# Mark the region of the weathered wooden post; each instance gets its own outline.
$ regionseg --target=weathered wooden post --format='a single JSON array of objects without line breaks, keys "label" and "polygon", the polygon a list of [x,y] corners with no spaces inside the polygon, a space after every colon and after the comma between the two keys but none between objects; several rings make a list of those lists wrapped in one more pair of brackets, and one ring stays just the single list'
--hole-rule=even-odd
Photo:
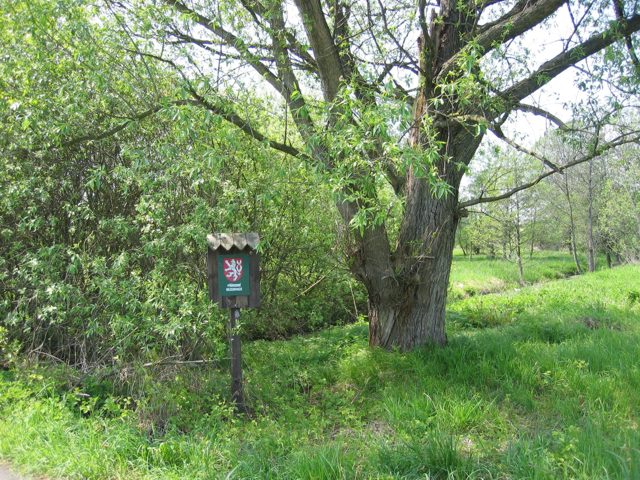
[{"label": "weathered wooden post", "polygon": [[238,411],[243,413],[247,411],[244,398],[242,371],[241,340],[238,331],[238,322],[240,315],[240,308],[257,308],[260,304],[260,257],[256,249],[259,242],[259,235],[255,233],[215,233],[207,236],[208,249],[207,264],[209,295],[212,301],[216,302],[222,308],[230,308],[229,334],[231,361],[231,391],[232,399]]}]

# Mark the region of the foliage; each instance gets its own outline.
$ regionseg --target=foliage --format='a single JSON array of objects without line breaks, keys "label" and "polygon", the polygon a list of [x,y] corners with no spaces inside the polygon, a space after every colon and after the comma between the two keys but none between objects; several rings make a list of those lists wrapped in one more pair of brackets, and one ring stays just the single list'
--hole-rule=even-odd
[{"label": "foliage", "polygon": [[[517,260],[518,235],[520,238],[521,258],[532,257],[537,250],[566,250],[575,255],[576,271],[581,274],[581,265],[588,265],[591,250],[594,270],[605,261],[608,267],[615,263],[632,262],[637,259],[637,241],[638,211],[636,185],[639,175],[635,158],[636,146],[630,144],[617,147],[584,163],[563,171],[561,175],[555,175],[542,179],[534,187],[497,202],[482,204],[470,211],[469,217],[463,219],[457,234],[457,242],[469,258],[481,253],[491,256],[501,255],[503,259]],[[465,195],[484,196],[498,195],[519,183],[528,181],[540,173],[543,162],[554,162],[559,166],[566,165],[587,154],[590,148],[607,137],[632,128],[635,120],[621,116],[605,128],[599,140],[584,132],[549,132],[537,142],[537,156],[524,157],[513,152],[508,153],[489,142],[479,158],[484,161],[470,172],[470,183]]]},{"label": "foliage", "polygon": [[[135,54],[138,46],[115,13],[81,1],[25,2],[13,0],[3,7],[13,14],[0,20],[1,55],[8,60],[0,65],[0,108],[2,136],[0,171],[0,324],[25,352],[53,356],[84,368],[138,359],[219,357],[225,353],[225,316],[208,301],[204,260],[206,235],[213,231],[259,231],[262,237],[263,267],[263,309],[243,316],[243,331],[248,338],[285,336],[351,320],[362,306],[362,293],[346,275],[334,234],[330,187],[317,187],[317,172],[301,160],[272,152],[262,143],[241,136],[218,115],[173,97],[181,88],[174,73]],[[267,124],[263,111],[266,100],[244,99],[245,109]],[[282,134],[278,122],[271,122],[273,134]]]},{"label": "foliage", "polygon": [[640,164],[637,158],[637,146],[622,149],[617,159],[611,159],[609,168],[612,173],[605,181],[603,192],[603,201],[599,234],[606,247],[626,261],[640,261]]},{"label": "foliage", "polygon": [[7,0],[3,5],[3,14],[0,20],[1,57],[0,76],[0,111],[2,139],[0,145],[6,155],[31,150],[41,151],[58,146],[71,139],[82,137],[87,140],[95,136],[96,131],[120,124],[130,115],[134,105],[144,105],[163,96],[174,82],[155,65],[147,63],[140,65],[134,52],[121,48],[122,34],[117,31],[117,23],[104,12],[99,3],[70,0],[38,0],[26,2],[19,0]]},{"label": "foliage", "polygon": [[[247,335],[278,337],[359,316],[366,290],[372,321],[388,322],[375,309],[389,310],[406,305],[388,319],[422,311],[406,298],[430,298],[425,328],[409,327],[409,319],[394,324],[413,332],[377,337],[385,329],[372,325],[372,342],[408,349],[429,341],[443,344],[446,282],[459,210],[458,187],[485,133],[502,129],[523,100],[579,61],[596,58],[594,73],[580,85],[591,92],[604,80],[625,85],[609,105],[619,110],[636,85],[625,61],[632,36],[640,27],[635,14],[599,1],[596,8],[571,1],[571,13],[582,19],[578,35],[570,28],[557,29],[562,52],[518,48],[560,15],[561,2],[508,6],[474,2],[371,4],[339,2],[328,9],[297,1],[295,14],[281,2],[222,2],[62,0],[8,0],[0,24],[0,133],[2,188],[8,192],[0,205],[2,252],[2,320],[25,347],[86,364],[106,358],[130,356],[139,344],[154,355],[200,356],[206,338],[221,338],[221,322],[211,322],[203,287],[201,237],[212,228],[262,230],[265,256],[265,309],[247,318]],[[338,218],[349,259],[344,263],[329,231]],[[514,230],[523,283],[520,226]],[[364,287],[356,288],[343,272],[345,266]],[[428,256],[447,260],[426,268]],[[327,212],[330,202],[338,206],[339,216]],[[279,152],[268,162],[267,146]],[[107,355],[106,339],[118,346]],[[633,132],[624,132],[624,142],[637,138]],[[213,354],[220,345],[204,348]]]},{"label": "foliage", "polygon": [[[458,243],[469,257],[482,252],[492,257],[499,257],[515,261],[524,255],[522,251],[529,250],[528,245],[536,241],[536,227],[539,231],[538,217],[539,202],[536,189],[530,189],[498,202],[487,203],[472,211],[470,217],[461,222],[458,233]],[[470,185],[465,194],[479,197],[496,195],[527,182],[539,175],[540,167],[532,159],[495,146],[491,149],[483,149],[476,166],[470,173]]]},{"label": "foliage", "polygon": [[355,292],[338,261],[330,257],[335,239],[329,232],[335,219],[324,205],[331,200],[328,192],[312,187],[314,174],[296,161],[273,162],[273,157],[261,145],[239,140],[218,118],[204,113],[168,112],[163,122],[130,130],[115,141],[21,158],[4,157],[1,161],[3,195],[0,201],[2,295],[0,299],[0,318],[11,338],[21,341],[26,352],[44,352],[84,367],[138,358],[221,356],[225,350],[224,315],[216,310],[207,297],[205,266],[206,234],[213,231],[260,231],[264,243],[263,280],[264,308],[256,315],[246,315],[245,333],[250,337],[283,336],[350,319]]}]

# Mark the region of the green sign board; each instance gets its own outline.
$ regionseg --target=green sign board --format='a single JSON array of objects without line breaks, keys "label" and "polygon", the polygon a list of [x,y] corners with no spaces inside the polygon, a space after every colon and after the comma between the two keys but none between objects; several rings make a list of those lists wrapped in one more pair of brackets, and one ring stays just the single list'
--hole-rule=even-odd
[{"label": "green sign board", "polygon": [[222,254],[218,255],[218,285],[220,296],[250,296],[250,255],[241,253],[230,253],[228,254]]}]

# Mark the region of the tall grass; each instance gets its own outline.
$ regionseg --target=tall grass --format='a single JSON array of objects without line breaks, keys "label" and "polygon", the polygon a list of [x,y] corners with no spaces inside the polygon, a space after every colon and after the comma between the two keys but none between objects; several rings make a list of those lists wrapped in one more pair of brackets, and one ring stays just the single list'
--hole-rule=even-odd
[{"label": "tall grass", "polygon": [[[413,479],[640,479],[640,303],[634,293],[640,290],[640,267],[628,266],[502,293],[460,299],[449,307],[449,345],[440,349],[424,348],[407,354],[368,348],[366,324],[334,328],[315,335],[276,342],[258,341],[245,346],[246,394],[254,413],[248,418],[235,418],[226,402],[227,374],[226,369],[176,370],[170,378],[165,371],[162,384],[140,390],[129,404],[114,391],[93,401],[86,396],[86,382],[78,382],[76,390],[68,390],[54,370],[44,368],[6,372],[0,374],[0,455],[24,470],[62,478],[152,478]],[[148,406],[164,401],[171,415],[162,421],[162,428],[148,428]]]}]

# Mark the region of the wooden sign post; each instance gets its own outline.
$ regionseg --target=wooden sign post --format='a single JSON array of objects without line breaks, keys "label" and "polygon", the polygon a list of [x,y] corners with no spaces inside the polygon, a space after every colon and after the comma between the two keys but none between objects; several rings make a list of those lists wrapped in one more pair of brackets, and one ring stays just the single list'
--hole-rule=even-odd
[{"label": "wooden sign post", "polygon": [[257,308],[260,304],[260,257],[256,250],[260,236],[256,233],[234,233],[230,234],[220,233],[215,233],[207,236],[208,249],[207,264],[209,295],[212,301],[217,302],[220,308],[230,308],[229,334],[231,361],[231,396],[237,410],[243,413],[247,411],[244,396],[242,366],[241,341],[238,331],[238,321],[240,317],[240,308]]}]

